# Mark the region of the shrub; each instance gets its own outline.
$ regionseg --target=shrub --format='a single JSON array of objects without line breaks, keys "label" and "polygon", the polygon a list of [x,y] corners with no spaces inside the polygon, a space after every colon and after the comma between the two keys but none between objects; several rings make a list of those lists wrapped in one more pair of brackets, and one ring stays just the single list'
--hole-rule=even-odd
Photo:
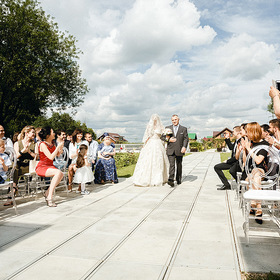
[{"label": "shrub", "polygon": [[120,168],[134,164],[136,164],[139,157],[139,153],[117,153],[114,157],[115,159],[117,168]]}]

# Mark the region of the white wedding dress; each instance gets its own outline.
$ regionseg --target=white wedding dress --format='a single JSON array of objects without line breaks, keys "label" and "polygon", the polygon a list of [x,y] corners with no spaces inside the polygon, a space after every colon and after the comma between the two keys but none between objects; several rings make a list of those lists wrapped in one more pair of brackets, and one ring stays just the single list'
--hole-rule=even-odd
[{"label": "white wedding dress", "polygon": [[[134,185],[146,187],[151,186],[161,186],[168,181],[169,167],[169,163],[163,143],[160,137],[163,132],[164,127],[163,127],[159,118],[157,115],[153,115],[151,119],[153,118],[153,123],[155,123],[152,127],[148,125],[145,134],[144,139],[147,138],[146,143],[142,149],[137,163],[135,169],[133,177],[133,181]],[[160,127],[158,127],[157,122],[155,122],[155,116],[157,116],[159,120]]]}]

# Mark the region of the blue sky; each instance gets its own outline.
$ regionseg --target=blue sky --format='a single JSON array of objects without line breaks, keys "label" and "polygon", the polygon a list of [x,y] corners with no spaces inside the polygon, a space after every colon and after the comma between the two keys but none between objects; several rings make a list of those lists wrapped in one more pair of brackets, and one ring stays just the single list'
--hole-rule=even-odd
[{"label": "blue sky", "polygon": [[243,122],[257,121],[261,124],[268,122],[272,115],[265,110],[270,100],[268,94],[272,79],[280,79],[280,60],[278,40],[280,19],[279,15],[280,5],[278,1],[249,0],[245,1],[197,0],[192,1],[146,0],[42,0],[41,4],[46,13],[52,15],[62,31],[66,30],[78,39],[77,45],[83,52],[79,62],[90,89],[84,103],[79,109],[75,118],[85,122],[99,134],[105,131],[118,133],[125,136],[130,141],[141,141],[147,122],[153,113],[159,114],[164,124],[169,126],[171,114],[177,113],[180,117],[180,123],[189,128],[189,132],[195,132],[200,137],[211,135],[213,131],[221,130],[226,127],[230,128]]}]

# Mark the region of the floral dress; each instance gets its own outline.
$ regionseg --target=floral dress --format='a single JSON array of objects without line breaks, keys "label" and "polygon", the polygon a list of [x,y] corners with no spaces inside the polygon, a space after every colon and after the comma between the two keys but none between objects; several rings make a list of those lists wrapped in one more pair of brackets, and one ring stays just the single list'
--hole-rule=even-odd
[{"label": "floral dress", "polygon": [[[108,159],[99,158],[96,165],[95,172],[94,177],[95,175],[94,183],[96,184],[100,184],[104,182],[109,181],[116,183],[118,183],[118,179],[116,170],[116,166],[115,161],[113,157],[111,157],[111,158],[107,160]],[[101,143],[98,147],[98,151],[104,151],[104,143]],[[112,145],[112,148],[114,148],[114,144],[110,144]],[[105,150],[107,150],[106,147]]]}]

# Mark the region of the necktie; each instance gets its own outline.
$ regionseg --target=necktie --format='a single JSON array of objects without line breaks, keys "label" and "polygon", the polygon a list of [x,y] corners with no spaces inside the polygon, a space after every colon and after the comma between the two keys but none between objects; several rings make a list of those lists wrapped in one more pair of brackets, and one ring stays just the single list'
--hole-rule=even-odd
[{"label": "necktie", "polygon": [[175,136],[177,135],[178,127],[179,126],[174,126],[174,130]]}]

